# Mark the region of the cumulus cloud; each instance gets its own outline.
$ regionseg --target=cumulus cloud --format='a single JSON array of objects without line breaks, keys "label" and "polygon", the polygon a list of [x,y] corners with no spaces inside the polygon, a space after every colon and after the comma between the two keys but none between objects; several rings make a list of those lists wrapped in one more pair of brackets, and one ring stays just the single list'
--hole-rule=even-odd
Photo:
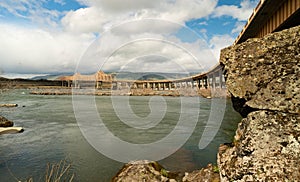
[{"label": "cumulus cloud", "polygon": [[[211,66],[217,65],[217,60],[214,56],[207,43],[202,39],[197,36],[198,40],[194,42],[184,42],[170,32],[161,33],[160,30],[155,28],[146,32],[142,29],[129,28],[130,26],[137,27],[141,26],[148,27],[152,24],[166,23],[165,21],[151,20],[142,20],[140,21],[135,21],[124,24],[111,30],[102,35],[99,40],[95,41],[91,47],[89,48],[81,61],[79,68],[79,72],[87,72],[90,68],[99,69],[106,71],[118,71],[122,70],[140,72],[199,72],[204,70],[208,70]],[[192,35],[194,33],[186,29],[186,34]],[[183,32],[184,27],[181,27],[180,32]],[[169,27],[173,27],[170,24]]]},{"label": "cumulus cloud", "polygon": [[254,8],[256,7],[258,0],[243,0],[240,4],[240,6],[230,5],[223,5],[216,8],[213,14],[214,17],[229,16],[239,20],[239,21],[243,21],[247,20],[253,11]]},{"label": "cumulus cloud", "polygon": [[69,12],[67,14],[62,20],[63,25],[69,30],[85,32],[91,30],[99,30],[100,26],[102,31],[109,28],[113,25],[119,24],[125,21],[128,21],[144,19],[161,19],[178,23],[183,24],[187,21],[197,18],[202,18],[207,16],[212,13],[214,9],[217,4],[217,0],[191,0],[187,4],[185,0],[172,0],[164,1],[156,0],[152,1],[144,0],[106,0],[102,1],[90,0],[79,0],[79,2],[84,4],[88,6],[88,7]]},{"label": "cumulus cloud", "polygon": [[[100,69],[107,71],[116,71],[120,70],[150,72],[198,72],[202,70],[207,70],[218,62],[219,49],[232,43],[234,39],[228,35],[213,36],[208,43],[184,27],[185,22],[210,16],[216,8],[220,13],[213,16],[221,16],[225,14],[221,7],[216,7],[218,0],[190,0],[187,4],[186,0],[168,0],[164,1],[156,0],[105,0],[101,1],[95,0],[76,0],[85,6],[79,9],[62,12],[47,9],[42,6],[45,1],[31,0],[24,0],[20,1],[1,1],[0,5],[16,16],[31,20],[40,24],[57,28],[51,29],[40,27],[28,28],[10,24],[0,24],[0,37],[1,41],[0,56],[1,61],[0,70],[7,72],[32,73],[67,72],[75,71],[77,63],[80,59],[78,71],[84,73],[94,72]],[[244,0],[238,11],[241,11],[249,7],[248,1]],[[200,32],[207,39],[207,30],[203,28]],[[68,1],[60,0],[53,0],[62,5]],[[199,24],[206,25],[206,21]],[[184,41],[186,37],[191,41]],[[97,34],[100,38],[95,40]]]},{"label": "cumulus cloud", "polygon": [[32,73],[59,72],[65,72],[74,71],[76,64],[76,62],[94,37],[91,35],[72,36],[72,35],[60,32],[50,32],[39,29],[28,29],[16,26],[2,24],[0,27],[0,32],[1,46],[0,53],[1,63],[0,67],[5,72]]},{"label": "cumulus cloud", "polygon": [[90,7],[86,8],[81,8],[75,11],[69,11],[63,19],[61,20],[62,24],[66,30],[66,31],[71,32],[81,33],[94,32],[98,32],[102,30],[102,27],[107,20],[108,18],[112,18],[107,15],[103,14],[98,8],[94,7]]},{"label": "cumulus cloud", "polygon": [[226,47],[232,45],[232,42],[233,43],[235,39],[231,36],[227,34],[223,35],[216,35],[211,38],[210,42],[210,46],[212,49],[215,56],[216,57],[219,59],[220,51],[221,49]]}]

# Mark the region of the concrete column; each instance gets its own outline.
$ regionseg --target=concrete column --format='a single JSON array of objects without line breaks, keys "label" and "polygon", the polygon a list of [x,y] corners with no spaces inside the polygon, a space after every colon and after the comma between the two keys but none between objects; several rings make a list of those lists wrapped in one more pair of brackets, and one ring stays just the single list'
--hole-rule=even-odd
[{"label": "concrete column", "polygon": [[212,76],[212,88],[215,89],[216,87],[216,73],[213,73]]},{"label": "concrete column", "polygon": [[158,85],[158,90],[160,90],[161,86],[159,82]]},{"label": "concrete column", "polygon": [[207,89],[208,89],[209,85],[209,83],[208,78],[209,80],[208,76],[206,77],[205,77],[203,81],[204,81],[204,88]]},{"label": "concrete column", "polygon": [[223,73],[221,68],[219,71],[219,87],[222,88],[223,88]]},{"label": "concrete column", "polygon": [[210,74],[207,78],[207,87],[210,88],[211,87],[210,76]]},{"label": "concrete column", "polygon": [[173,89],[172,88],[172,83],[170,82],[169,81],[168,86],[169,90]]}]

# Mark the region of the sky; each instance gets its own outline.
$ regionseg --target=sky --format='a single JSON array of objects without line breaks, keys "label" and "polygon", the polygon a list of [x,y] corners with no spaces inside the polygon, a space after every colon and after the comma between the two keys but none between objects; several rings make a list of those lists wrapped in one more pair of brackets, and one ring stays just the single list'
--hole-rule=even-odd
[{"label": "sky", "polygon": [[12,73],[23,74],[45,74],[78,72],[83,73],[91,73],[100,70],[109,71],[162,72],[199,72],[208,70],[218,63],[220,49],[231,45],[242,29],[259,0],[118,0],[1,0],[0,5],[0,75]]}]

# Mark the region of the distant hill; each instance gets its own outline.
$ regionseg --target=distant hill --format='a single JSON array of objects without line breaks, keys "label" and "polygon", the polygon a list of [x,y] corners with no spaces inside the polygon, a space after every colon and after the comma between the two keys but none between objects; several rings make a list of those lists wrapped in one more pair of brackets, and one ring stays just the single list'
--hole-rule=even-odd
[{"label": "distant hill", "polygon": [[[140,72],[104,72],[107,74],[112,74],[116,76],[116,79],[123,80],[155,80],[174,79],[178,79],[186,77],[197,74],[195,73],[189,73],[191,74],[185,73],[170,73],[150,72],[144,72],[146,73]],[[59,77],[64,76],[69,76],[75,74],[73,73],[59,73],[55,74],[51,74],[43,76],[37,76],[30,79],[31,80],[55,80]],[[83,74],[90,75],[95,73],[81,73]]]},{"label": "distant hill", "polygon": [[156,80],[173,79],[177,79],[186,77],[190,76],[190,74],[180,73],[159,73],[149,72],[145,73],[137,72],[120,72],[118,73],[111,73],[114,74],[116,77],[116,79],[125,80]]},{"label": "distant hill", "polygon": [[59,77],[62,76],[66,76],[73,75],[73,73],[60,73],[56,74],[51,74],[43,76],[37,76],[30,79],[31,80],[55,80]]}]

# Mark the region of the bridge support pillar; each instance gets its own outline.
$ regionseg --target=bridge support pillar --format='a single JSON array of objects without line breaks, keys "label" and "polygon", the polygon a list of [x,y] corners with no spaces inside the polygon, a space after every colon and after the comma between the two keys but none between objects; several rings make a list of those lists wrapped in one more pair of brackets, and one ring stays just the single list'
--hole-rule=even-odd
[{"label": "bridge support pillar", "polygon": [[219,71],[219,86],[222,90],[223,86],[223,72],[221,68]]},{"label": "bridge support pillar", "polygon": [[214,89],[215,91],[216,85],[216,73],[213,73],[212,76],[212,89]]}]

